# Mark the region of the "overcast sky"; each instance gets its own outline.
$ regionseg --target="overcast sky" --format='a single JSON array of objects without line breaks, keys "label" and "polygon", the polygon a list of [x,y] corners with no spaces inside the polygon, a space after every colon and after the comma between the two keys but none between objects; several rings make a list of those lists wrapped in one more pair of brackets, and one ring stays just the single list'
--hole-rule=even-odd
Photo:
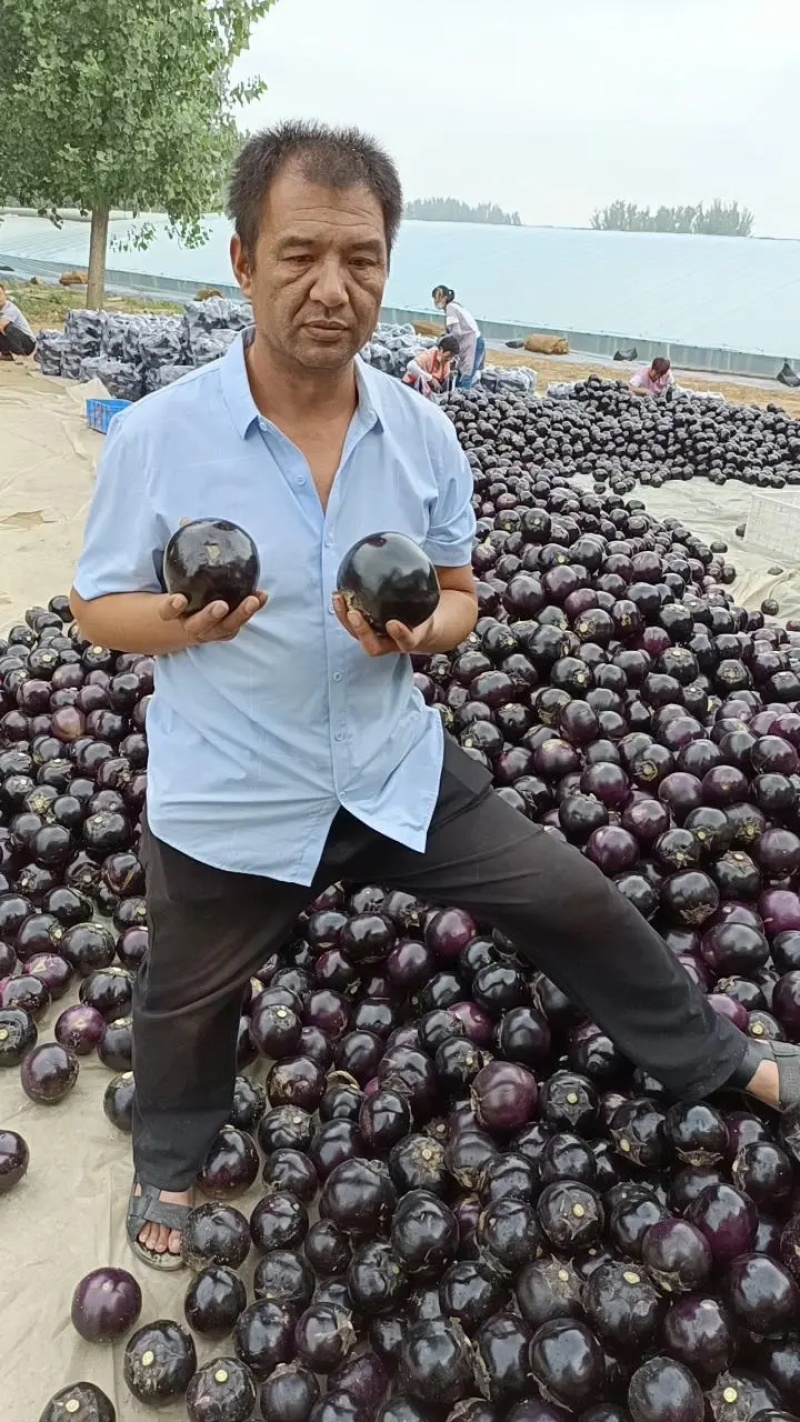
[{"label": "overcast sky", "polygon": [[471,202],[490,200],[519,213],[529,224],[587,225],[593,209],[618,197],[653,206],[734,197],[754,210],[758,235],[800,236],[798,73],[800,69],[800,7],[795,0],[469,0],[279,0],[255,31],[244,70],[264,76],[270,93],[248,111],[245,121],[250,129],[280,117],[304,116],[365,127],[383,141],[399,162],[407,196],[450,195]]}]

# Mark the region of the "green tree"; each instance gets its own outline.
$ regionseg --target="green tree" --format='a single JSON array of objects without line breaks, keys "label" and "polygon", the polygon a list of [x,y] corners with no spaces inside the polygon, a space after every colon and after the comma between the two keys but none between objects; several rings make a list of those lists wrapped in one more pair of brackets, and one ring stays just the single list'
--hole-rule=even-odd
[{"label": "green tree", "polygon": [[[87,306],[98,307],[103,304],[110,211],[116,209],[138,213],[165,211],[171,232],[191,247],[204,241],[203,215],[220,205],[225,175],[236,145],[235,109],[263,92],[262,80],[233,85],[230,65],[248,46],[252,25],[270,9],[272,0],[115,0],[2,0],[0,39],[0,168],[4,189],[59,223],[59,210],[72,205],[92,215]],[[129,237],[132,245],[143,248],[153,239],[154,227],[146,222]]]},{"label": "green tree", "polygon": [[738,202],[725,203],[716,197],[707,209],[703,204],[671,207],[661,205],[654,214],[649,207],[642,207],[619,199],[602,209],[595,210],[590,220],[593,229],[635,232],[649,231],[750,237],[754,223],[754,214],[746,207],[740,208]]},{"label": "green tree", "polygon": [[493,203],[482,203],[472,206],[452,197],[432,197],[423,199],[413,199],[405,204],[405,215],[407,219],[426,221],[459,222],[469,222],[496,225],[522,226],[519,212],[508,213]]}]

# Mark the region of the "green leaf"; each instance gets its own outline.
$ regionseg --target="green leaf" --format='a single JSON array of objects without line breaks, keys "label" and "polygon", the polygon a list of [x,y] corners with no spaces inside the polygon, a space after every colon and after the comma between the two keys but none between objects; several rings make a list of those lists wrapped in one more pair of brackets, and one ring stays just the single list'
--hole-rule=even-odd
[{"label": "green leaf", "polygon": [[[265,92],[263,80],[231,84],[231,65],[247,49],[253,25],[267,14],[275,0],[136,0],[2,0],[2,35],[0,45],[0,171],[3,191],[58,222],[58,210],[74,206],[86,211],[165,211],[172,231],[190,246],[207,240],[202,216],[222,208],[229,167],[241,141],[236,122],[237,109]],[[157,231],[152,224],[139,225],[125,241],[141,251]]]}]

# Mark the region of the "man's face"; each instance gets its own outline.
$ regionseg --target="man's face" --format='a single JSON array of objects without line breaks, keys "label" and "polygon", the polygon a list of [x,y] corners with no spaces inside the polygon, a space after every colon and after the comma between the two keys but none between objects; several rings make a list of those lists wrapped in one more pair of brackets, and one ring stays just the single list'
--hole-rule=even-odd
[{"label": "man's face", "polygon": [[344,368],[372,335],[377,321],[387,277],[388,263],[382,208],[370,190],[360,186],[338,191],[306,182],[298,169],[290,164],[276,179],[264,204],[262,221],[253,261],[248,260],[236,235],[231,242],[232,263],[241,288],[252,301],[257,332],[276,353],[308,371],[336,371]]}]

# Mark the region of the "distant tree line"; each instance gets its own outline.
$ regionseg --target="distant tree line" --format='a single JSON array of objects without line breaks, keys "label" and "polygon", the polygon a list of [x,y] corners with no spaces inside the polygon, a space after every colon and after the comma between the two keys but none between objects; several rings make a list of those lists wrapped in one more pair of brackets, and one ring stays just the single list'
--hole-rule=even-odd
[{"label": "distant tree line", "polygon": [[654,211],[647,207],[618,200],[592,214],[591,225],[593,229],[632,232],[661,232],[750,237],[754,223],[754,215],[748,208],[739,206],[738,202],[726,203],[717,198],[707,208],[704,204],[669,207],[662,205]]},{"label": "distant tree line", "polygon": [[522,226],[519,212],[506,212],[494,203],[481,203],[473,206],[451,197],[432,197],[423,199],[412,199],[405,204],[405,216],[410,219],[424,221],[465,222],[499,225]]}]

